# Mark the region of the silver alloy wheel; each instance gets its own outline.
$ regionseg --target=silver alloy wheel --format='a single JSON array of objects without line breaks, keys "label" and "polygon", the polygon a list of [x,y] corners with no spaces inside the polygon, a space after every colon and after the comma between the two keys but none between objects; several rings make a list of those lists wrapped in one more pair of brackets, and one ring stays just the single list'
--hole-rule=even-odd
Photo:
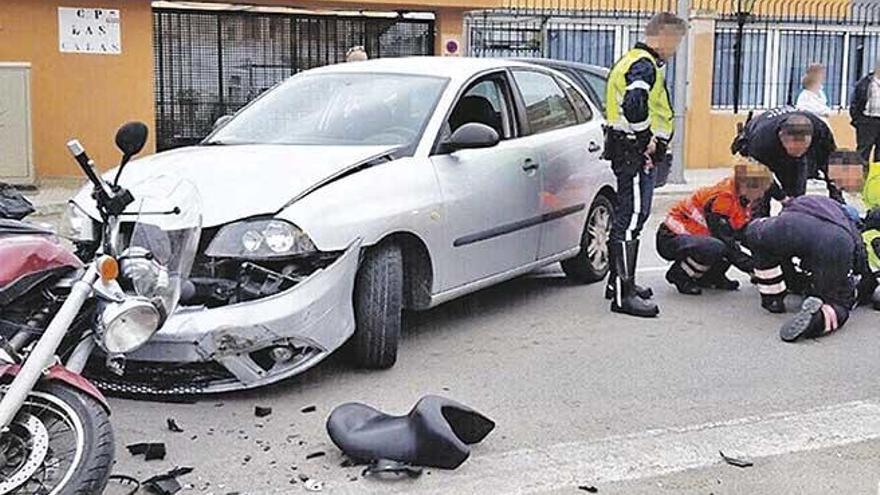
[{"label": "silver alloy wheel", "polygon": [[[58,397],[42,392],[32,391],[28,397],[13,425],[21,428],[12,428],[0,436],[0,475],[5,481],[0,484],[0,495],[12,494],[19,495],[41,494],[55,495],[61,492],[71,479],[84,454],[85,444],[85,435],[82,422],[73,408]],[[41,445],[42,433],[47,434],[48,446]],[[35,420],[41,423],[37,429],[30,423]],[[20,480],[19,471],[27,475],[25,480]],[[1,398],[6,387],[0,387]],[[40,463],[34,471],[34,462]]]},{"label": "silver alloy wheel", "polygon": [[608,240],[609,240],[611,228],[611,213],[608,207],[603,204],[597,204],[591,213],[587,225],[587,240],[586,251],[587,257],[592,268],[595,272],[600,273],[607,269],[609,262]]}]

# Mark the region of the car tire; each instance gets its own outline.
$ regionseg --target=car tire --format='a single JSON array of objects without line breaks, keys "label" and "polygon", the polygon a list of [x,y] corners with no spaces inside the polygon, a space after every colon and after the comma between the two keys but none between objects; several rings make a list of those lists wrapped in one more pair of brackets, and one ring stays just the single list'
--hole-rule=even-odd
[{"label": "car tire", "polygon": [[355,282],[354,303],[356,329],[352,337],[351,352],[353,363],[357,366],[370,369],[386,369],[395,365],[402,323],[404,277],[402,252],[399,246],[390,243],[376,246],[365,251]]},{"label": "car tire", "polygon": [[614,205],[607,196],[600,194],[596,198],[590,208],[581,237],[581,249],[575,257],[561,261],[562,269],[568,278],[578,283],[594,283],[604,279],[608,273],[610,266],[607,243],[614,217]]}]

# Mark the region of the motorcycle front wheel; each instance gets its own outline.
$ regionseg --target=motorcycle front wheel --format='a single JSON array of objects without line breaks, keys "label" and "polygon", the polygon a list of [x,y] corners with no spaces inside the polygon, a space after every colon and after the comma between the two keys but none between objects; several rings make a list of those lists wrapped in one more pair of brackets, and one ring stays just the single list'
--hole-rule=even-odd
[{"label": "motorcycle front wheel", "polygon": [[[107,411],[94,399],[68,386],[52,383],[33,390],[8,430],[0,433],[0,495],[89,495],[103,493],[114,458],[114,438]],[[6,388],[0,385],[0,398],[5,394]]]}]

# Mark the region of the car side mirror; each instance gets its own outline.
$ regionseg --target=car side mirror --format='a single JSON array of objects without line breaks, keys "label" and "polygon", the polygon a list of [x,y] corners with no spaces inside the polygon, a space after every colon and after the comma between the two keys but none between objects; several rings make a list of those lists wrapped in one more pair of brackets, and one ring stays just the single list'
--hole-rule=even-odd
[{"label": "car side mirror", "polygon": [[233,116],[228,114],[220,117],[216,120],[213,126],[213,130],[216,130],[223,126],[231,120]]},{"label": "car side mirror", "polygon": [[471,149],[488,148],[497,145],[500,141],[500,137],[497,131],[491,127],[481,123],[471,122],[462,125],[454,131],[448,140],[443,144],[447,151],[455,151],[463,149]]}]

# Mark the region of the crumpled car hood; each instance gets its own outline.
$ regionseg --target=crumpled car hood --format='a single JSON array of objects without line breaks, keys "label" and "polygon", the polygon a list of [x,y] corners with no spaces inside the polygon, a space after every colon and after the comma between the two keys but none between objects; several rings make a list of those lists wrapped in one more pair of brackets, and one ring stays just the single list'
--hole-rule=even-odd
[{"label": "crumpled car hood", "polygon": [[[202,205],[203,227],[212,227],[250,216],[275,213],[293,199],[336,176],[373,158],[380,157],[397,148],[392,146],[304,146],[282,145],[238,145],[234,146],[200,146],[183,148],[146,157],[132,162],[126,166],[120,184],[130,189],[137,198],[137,184],[154,177],[166,175],[175,176],[189,181],[198,188]],[[72,200],[94,218],[99,218],[91,194],[92,188],[87,184]],[[103,175],[108,181],[115,177],[116,168]]]}]

